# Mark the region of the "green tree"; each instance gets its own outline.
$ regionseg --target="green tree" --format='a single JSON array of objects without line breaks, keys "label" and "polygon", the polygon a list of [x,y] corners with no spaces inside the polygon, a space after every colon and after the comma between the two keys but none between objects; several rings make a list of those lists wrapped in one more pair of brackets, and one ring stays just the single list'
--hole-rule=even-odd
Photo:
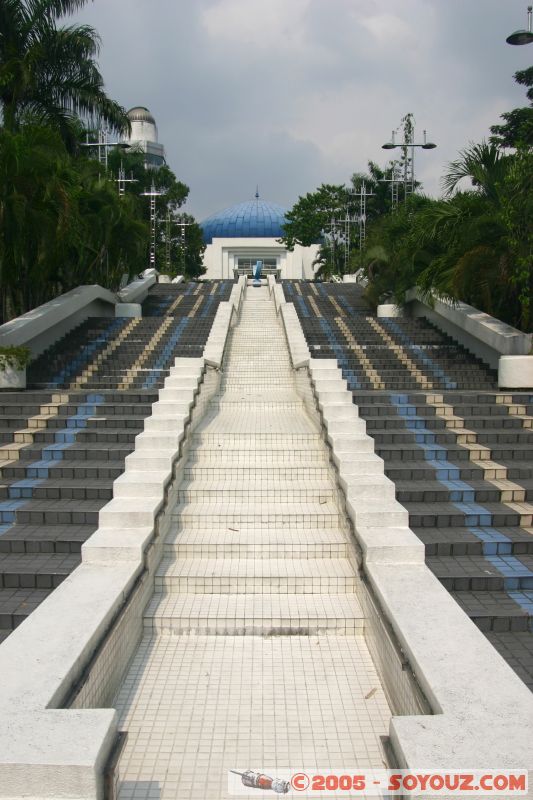
[{"label": "green tree", "polygon": [[[135,199],[140,216],[148,226],[150,218],[150,204],[148,194],[153,186],[160,194],[156,199],[156,267],[162,271],[167,271],[167,227],[166,222],[168,212],[172,221],[188,197],[190,188],[181,182],[167,165],[154,169],[146,167],[144,154],[141,150],[116,148],[109,153],[108,162],[109,176],[116,181],[122,168],[126,177],[125,194],[131,200]],[[175,227],[172,223],[170,249],[171,261],[170,274],[178,274],[175,236]],[[142,271],[148,264],[148,254],[149,246],[147,242],[146,250],[141,261],[130,264],[130,273]]]},{"label": "green tree", "polygon": [[131,264],[144,265],[148,239],[148,225],[142,214],[141,201],[134,197],[119,198],[116,186],[100,174],[101,167],[95,160],[70,156],[58,133],[47,127],[25,124],[18,131],[0,129],[0,289],[2,320],[7,320],[81,283],[99,283],[111,289],[117,289],[122,272],[128,271]]},{"label": "green tree", "polygon": [[514,78],[517,83],[527,87],[527,96],[530,101],[529,106],[514,109],[501,115],[505,123],[491,127],[491,143],[503,148],[515,148],[519,146],[533,146],[533,66],[523,70],[515,73]]},{"label": "green tree", "polygon": [[318,260],[319,272],[324,276],[343,272],[343,262],[341,250],[344,242],[342,222],[347,212],[351,215],[355,213],[356,201],[344,185],[322,184],[316,191],[299,198],[297,202],[287,214],[284,226],[284,234],[280,241],[284,243],[290,251],[297,245],[308,246],[315,244],[321,244]]},{"label": "green tree", "polygon": [[96,31],[88,25],[58,26],[59,18],[84,6],[89,0],[3,0],[0,4],[0,103],[4,126],[13,132],[27,117],[58,130],[65,141],[73,148],[75,141],[75,133],[79,116],[94,120],[98,124],[102,123],[119,132],[129,130],[129,122],[123,108],[106,95],[102,77],[95,61],[99,51],[100,40]]},{"label": "green tree", "polygon": [[174,255],[174,274],[182,274],[188,279],[196,279],[205,273],[203,262],[203,255],[207,246],[203,240],[203,231],[192,215],[183,212],[175,216]]},{"label": "green tree", "polygon": [[531,180],[533,173],[533,151],[529,148],[519,148],[506,175],[502,189],[502,218],[506,233],[506,242],[514,257],[510,277],[511,286],[517,291],[520,307],[520,323],[523,330],[529,331],[533,330],[533,193]]},{"label": "green tree", "polygon": [[479,144],[471,143],[459,153],[459,157],[448,165],[448,172],[442,177],[442,185],[446,196],[450,196],[456,191],[461,180],[466,178],[471,180],[472,184],[478,192],[493,202],[497,203],[501,184],[509,167],[509,157],[503,155],[497,146],[483,141]]}]

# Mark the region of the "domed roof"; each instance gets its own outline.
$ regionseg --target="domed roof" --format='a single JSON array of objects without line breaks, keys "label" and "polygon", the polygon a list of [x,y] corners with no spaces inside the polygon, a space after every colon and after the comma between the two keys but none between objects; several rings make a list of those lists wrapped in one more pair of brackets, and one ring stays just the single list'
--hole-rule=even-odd
[{"label": "domed roof", "polygon": [[154,118],[150,112],[146,107],[138,106],[140,107],[134,107],[127,112],[127,115],[130,121],[141,121],[150,123],[155,125],[155,121]]},{"label": "domed roof", "polygon": [[262,200],[258,195],[253,199],[230,207],[212,215],[200,223],[203,233],[204,242],[210,244],[214,238],[280,238],[283,234],[283,227],[287,210],[278,204]]}]

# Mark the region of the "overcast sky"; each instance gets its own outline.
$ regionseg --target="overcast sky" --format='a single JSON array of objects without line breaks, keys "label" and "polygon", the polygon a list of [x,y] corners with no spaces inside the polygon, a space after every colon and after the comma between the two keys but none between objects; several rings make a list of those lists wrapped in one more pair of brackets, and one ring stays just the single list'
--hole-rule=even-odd
[{"label": "overcast sky", "polygon": [[95,0],[79,14],[79,19],[96,27],[103,40],[100,63],[108,92],[124,106],[147,105],[156,119],[170,168],[191,188],[186,209],[200,219],[220,209],[252,197],[257,183],[262,197],[290,207],[299,197],[324,182],[345,183],[354,171],[364,170],[369,159],[385,164],[388,154],[380,148],[406,112],[414,112],[419,140],[425,127],[438,150],[417,152],[416,173],[428,193],[439,195],[439,179],[447,163],[470,141],[481,141],[502,112],[526,103],[524,90],[512,81],[513,72],[531,65],[533,46],[511,47],[504,40],[512,30],[526,27],[526,0],[150,0]]}]

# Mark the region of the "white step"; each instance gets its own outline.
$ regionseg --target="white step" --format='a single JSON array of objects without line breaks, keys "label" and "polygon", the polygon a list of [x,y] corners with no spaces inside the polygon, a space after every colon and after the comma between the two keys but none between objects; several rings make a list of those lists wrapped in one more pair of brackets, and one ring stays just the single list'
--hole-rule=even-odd
[{"label": "white step", "polygon": [[316,635],[322,633],[334,633],[342,635],[363,634],[364,616],[355,594],[204,594],[154,595],[146,610],[144,617],[144,628],[159,633],[221,635],[253,635],[257,636],[286,635]]},{"label": "white step", "polygon": [[355,592],[357,578],[348,559],[343,558],[321,559],[278,559],[202,558],[198,559],[163,559],[155,576],[155,590],[168,592],[237,594],[242,593],[253,594],[262,593],[289,594],[329,593],[336,594]]},{"label": "white step", "polygon": [[226,450],[249,450],[259,452],[267,450],[284,450],[289,449],[294,445],[300,445],[300,449],[306,446],[315,447],[323,441],[320,433],[307,432],[303,433],[276,433],[258,432],[254,434],[246,433],[228,433],[204,431],[193,434],[192,439],[198,448],[208,444]]},{"label": "white step", "polygon": [[249,558],[329,558],[346,557],[348,553],[348,535],[341,529],[325,529],[279,528],[257,529],[244,527],[236,531],[216,529],[180,529],[176,527],[171,530],[165,539],[164,552],[169,558],[172,554],[182,558],[230,557]]},{"label": "white step", "polygon": [[282,481],[271,481],[229,480],[216,482],[204,479],[193,481],[188,485],[184,482],[178,492],[178,498],[180,502],[193,501],[211,502],[237,500],[260,501],[274,503],[283,502],[332,501],[337,489],[329,480],[322,481],[310,480],[306,482],[293,481],[290,485]]},{"label": "white step", "polygon": [[329,502],[321,503],[278,503],[274,505],[269,501],[263,502],[228,501],[223,503],[219,501],[211,503],[201,502],[191,502],[177,505],[173,517],[183,527],[192,527],[196,528],[209,527],[230,528],[237,529],[243,526],[248,527],[252,525],[258,528],[279,527],[283,525],[298,527],[318,527],[338,528],[344,523],[336,507]]},{"label": "white step", "polygon": [[222,481],[226,479],[237,480],[248,483],[267,483],[271,480],[283,481],[290,484],[302,481],[318,480],[327,481],[331,472],[327,465],[318,465],[310,460],[307,464],[301,464],[294,466],[283,465],[275,467],[270,464],[243,466],[230,461],[221,461],[215,465],[210,466],[202,462],[196,462],[193,455],[191,459],[187,464],[184,471],[185,480],[193,480]]}]

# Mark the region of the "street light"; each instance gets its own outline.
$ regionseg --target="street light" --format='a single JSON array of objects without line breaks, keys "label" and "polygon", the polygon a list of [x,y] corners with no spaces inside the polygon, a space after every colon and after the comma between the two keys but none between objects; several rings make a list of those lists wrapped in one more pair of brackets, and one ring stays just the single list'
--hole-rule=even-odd
[{"label": "street light", "polygon": [[527,30],[518,30],[507,37],[506,42],[512,45],[525,45],[533,42],[532,20],[533,12],[533,7],[529,5],[527,10],[528,16],[528,21]]},{"label": "street light", "polygon": [[[437,145],[432,142],[428,142],[426,130],[423,130],[423,142],[419,143],[414,143],[414,130],[408,136],[405,132],[403,142],[397,143],[395,139],[396,131],[392,132],[391,140],[382,145],[382,149],[389,150],[397,148],[402,148],[404,152],[404,185],[406,197],[409,192],[414,192],[415,179],[414,176],[414,148],[419,147],[426,150],[436,149]],[[408,159],[408,149],[411,148],[411,157]]]}]

